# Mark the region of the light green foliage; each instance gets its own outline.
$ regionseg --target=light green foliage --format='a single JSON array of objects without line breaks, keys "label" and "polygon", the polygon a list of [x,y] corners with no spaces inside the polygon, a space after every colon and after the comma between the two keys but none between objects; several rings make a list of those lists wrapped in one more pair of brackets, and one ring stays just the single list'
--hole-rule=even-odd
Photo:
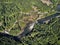
[{"label": "light green foliage", "polygon": [[[27,13],[33,11],[32,5],[33,6],[37,7],[39,13],[40,12],[48,12],[48,14],[44,14],[48,16],[52,14],[56,13],[56,8],[57,4],[60,4],[60,0],[51,0],[53,4],[49,6],[48,7],[45,3],[44,5],[40,0],[0,0],[0,31],[9,30],[7,31],[11,30],[10,33],[10,34],[15,36],[16,35],[21,31],[21,27],[25,26],[25,23],[23,21],[19,21],[22,20],[25,15],[26,14],[22,14],[25,13]],[[55,18],[54,19],[53,18],[49,24],[36,24],[33,31],[28,35],[22,38],[22,43],[14,42],[16,41],[6,37],[4,37],[0,35],[0,38],[2,38],[2,40],[0,40],[0,45],[2,44],[3,45],[50,45],[48,44],[53,45],[60,45],[60,39],[59,41],[60,35],[60,19],[58,18],[59,19]],[[32,12],[31,16],[33,14]],[[23,13],[21,13],[22,11]],[[55,11],[52,11],[53,10]]]},{"label": "light green foliage", "polygon": [[[57,20],[57,18],[52,19],[51,22],[49,24],[36,24],[32,33],[31,33],[32,35],[29,35],[24,38],[23,39],[24,42],[28,44],[31,44],[31,45],[36,44],[37,45],[39,44],[39,45],[47,45],[50,44],[50,45],[56,45],[56,44],[59,45],[60,43],[59,43],[59,38],[60,38],[59,34],[60,34],[60,28],[59,27],[60,26],[59,23],[60,23],[60,19],[58,18],[59,20]],[[53,22],[54,24],[52,24]],[[57,20],[57,21],[56,20]],[[55,21],[56,21],[56,22]],[[54,22],[55,22],[55,23]],[[51,25],[51,26],[50,25]],[[35,33],[35,34],[34,33]],[[33,34],[34,34],[34,35]]]}]

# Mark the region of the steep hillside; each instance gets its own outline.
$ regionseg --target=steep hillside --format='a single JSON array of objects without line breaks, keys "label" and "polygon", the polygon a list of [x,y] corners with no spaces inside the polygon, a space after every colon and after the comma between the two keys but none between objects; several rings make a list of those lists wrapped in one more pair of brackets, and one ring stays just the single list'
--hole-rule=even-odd
[{"label": "steep hillside", "polygon": [[[60,0],[0,0],[0,33],[1,31],[0,36],[0,45],[60,45],[60,16],[59,18],[55,17],[56,18],[51,18],[50,20],[46,21],[45,22],[47,23],[43,23],[41,24],[40,22],[40,24],[36,22],[36,24],[34,26],[32,31],[27,34],[23,37],[21,38],[21,42],[15,40],[14,38],[19,38],[17,36],[23,32],[27,24],[31,23],[29,22],[34,22],[38,19],[41,19],[46,20],[47,18],[45,17],[49,17],[50,18],[52,15],[54,17],[53,13],[54,14],[55,14],[59,12],[60,12],[60,11],[58,11],[60,8],[57,10],[58,5],[60,5]],[[9,35],[8,37],[6,36],[5,35],[6,32],[8,36]],[[27,29],[26,33],[28,31]],[[58,14],[60,15],[60,13]],[[41,20],[40,21],[41,23]],[[13,38],[10,38],[11,37]]]}]

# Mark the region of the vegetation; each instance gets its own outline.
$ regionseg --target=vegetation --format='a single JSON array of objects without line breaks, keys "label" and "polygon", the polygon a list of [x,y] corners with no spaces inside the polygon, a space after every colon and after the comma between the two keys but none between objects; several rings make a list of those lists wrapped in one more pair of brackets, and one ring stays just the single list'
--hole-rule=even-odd
[{"label": "vegetation", "polygon": [[[0,35],[1,40],[0,38],[0,44],[5,45],[3,44],[7,45],[10,44],[8,45],[13,45],[11,44],[16,45],[34,45],[32,44],[39,45],[60,45],[60,30],[59,26],[60,28],[59,22],[60,24],[60,18],[53,18],[49,24],[36,24],[32,32],[26,36],[22,38],[20,43],[15,41],[16,40],[11,39],[11,37],[9,38],[5,37]],[[13,42],[12,43],[12,41],[13,41]]]},{"label": "vegetation", "polygon": [[[60,1],[60,0],[53,0],[50,2],[54,3],[48,6],[45,4],[44,4],[39,0],[0,0],[0,32],[4,32],[6,30],[10,33],[8,34],[15,36],[22,32],[22,31],[28,22],[33,21],[34,21],[38,18],[37,17],[42,15],[43,16],[39,18],[44,18],[48,16],[52,15],[57,12],[56,8]],[[9,38],[4,36],[0,35],[0,45],[60,45],[60,18],[54,18],[52,19],[51,20],[48,24],[36,24],[32,32],[30,33],[26,36],[21,39],[21,42],[18,42],[13,39],[12,40],[10,36]]]}]

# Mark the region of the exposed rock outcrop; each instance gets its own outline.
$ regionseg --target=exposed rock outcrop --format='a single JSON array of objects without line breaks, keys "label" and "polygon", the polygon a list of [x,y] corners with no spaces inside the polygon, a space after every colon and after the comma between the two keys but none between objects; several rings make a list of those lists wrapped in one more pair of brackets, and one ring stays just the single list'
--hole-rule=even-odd
[{"label": "exposed rock outcrop", "polygon": [[43,2],[41,3],[47,4],[48,7],[51,3],[52,4],[51,0],[40,0]]}]

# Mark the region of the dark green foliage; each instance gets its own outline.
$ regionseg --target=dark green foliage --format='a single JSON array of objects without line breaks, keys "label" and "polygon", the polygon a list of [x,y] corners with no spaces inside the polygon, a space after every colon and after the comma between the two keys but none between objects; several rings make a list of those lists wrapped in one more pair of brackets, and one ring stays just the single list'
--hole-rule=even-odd
[{"label": "dark green foliage", "polygon": [[34,29],[33,32],[29,35],[23,38],[23,43],[34,45],[60,45],[59,41],[60,43],[60,30],[59,26],[60,28],[59,22],[60,24],[60,19],[58,18],[54,18],[54,20],[53,18],[49,24],[36,24]]},{"label": "dark green foliage", "polygon": [[[8,30],[12,30],[10,32],[11,35],[17,35],[21,30],[20,25],[21,25],[19,20],[22,20],[22,17],[26,16],[23,14],[24,13],[32,11],[32,9],[33,11],[32,6],[36,6],[39,12],[48,12],[47,16],[48,15],[49,17],[49,15],[54,13],[55,12],[57,4],[59,4],[60,2],[60,0],[51,0],[53,4],[49,6],[48,7],[45,3],[44,5],[40,0],[0,0],[0,31]],[[49,24],[36,24],[32,32],[28,35],[22,38],[21,41],[23,43],[20,43],[14,40],[15,39],[10,39],[13,37],[9,37],[9,38],[5,36],[2,36],[0,33],[0,45],[60,45],[60,18],[54,18],[53,20],[52,18]],[[15,22],[15,26],[13,26],[14,24]],[[50,7],[53,6],[53,8]],[[54,12],[52,11],[53,9],[54,11]],[[22,15],[21,12],[23,12]],[[17,23],[16,21],[17,19]]]},{"label": "dark green foliage", "polygon": [[20,39],[15,36],[10,35],[2,33],[0,33],[0,45],[17,45],[21,43]]},{"label": "dark green foliage", "polygon": [[[39,11],[41,11],[41,12],[46,12],[46,11],[49,12],[49,14],[52,14],[52,11],[51,10],[52,10],[51,6],[48,6],[42,3],[40,0],[27,0],[25,1],[25,0],[0,0],[0,22],[2,22],[2,25],[1,26],[2,29],[0,29],[0,30],[4,30],[6,29],[9,30],[9,28],[11,28],[11,27],[14,23],[16,20],[20,20],[22,16],[23,17],[23,15],[20,13],[22,11],[22,12],[30,12],[32,10],[32,6],[36,6],[39,9]],[[50,10],[51,12],[49,12]],[[57,1],[58,4],[58,1]],[[52,2],[54,2],[52,1]],[[55,1],[56,2],[56,1]],[[53,5],[52,5],[53,6]],[[20,22],[19,23],[20,23]],[[18,30],[19,30],[19,29]]]}]

